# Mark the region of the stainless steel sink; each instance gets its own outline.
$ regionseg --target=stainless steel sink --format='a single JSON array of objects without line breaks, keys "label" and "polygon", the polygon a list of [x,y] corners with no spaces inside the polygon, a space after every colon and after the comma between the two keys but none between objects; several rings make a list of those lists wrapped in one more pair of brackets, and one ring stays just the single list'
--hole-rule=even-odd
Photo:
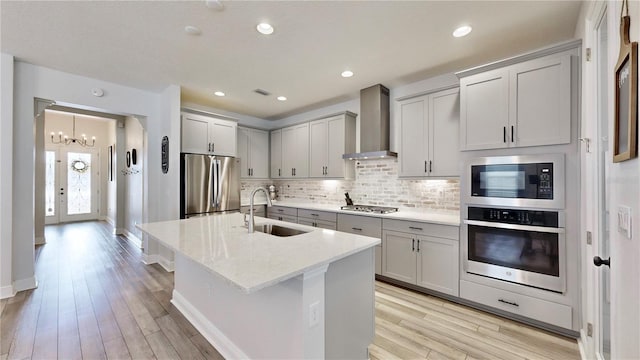
[{"label": "stainless steel sink", "polygon": [[256,225],[254,229],[256,231],[262,232],[268,234],[281,237],[285,237],[298,235],[303,234],[309,232],[306,231],[290,228],[272,224],[266,224],[262,225]]}]

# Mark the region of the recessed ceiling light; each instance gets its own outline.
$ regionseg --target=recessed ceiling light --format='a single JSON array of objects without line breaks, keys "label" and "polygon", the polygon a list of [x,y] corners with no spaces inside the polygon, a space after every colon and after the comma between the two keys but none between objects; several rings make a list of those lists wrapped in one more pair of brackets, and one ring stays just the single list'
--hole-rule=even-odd
[{"label": "recessed ceiling light", "polygon": [[259,23],[256,28],[258,32],[262,33],[260,34],[268,35],[272,34],[274,31],[274,29],[270,24],[266,23]]},{"label": "recessed ceiling light", "polygon": [[282,101],[286,101],[287,99],[287,97],[283,96],[279,96],[278,95],[277,100]]},{"label": "recessed ceiling light", "polygon": [[352,71],[346,70],[341,73],[341,76],[345,78],[352,77],[354,75]]},{"label": "recessed ceiling light", "polygon": [[466,25],[458,28],[453,32],[453,36],[456,37],[463,37],[469,34],[472,30],[472,29],[470,26]]},{"label": "recessed ceiling light", "polygon": [[225,96],[225,93],[221,91],[217,91],[213,93],[215,94],[214,95],[221,97]]},{"label": "recessed ceiling light", "polygon": [[199,35],[201,34],[201,30],[197,27],[189,25],[185,26],[184,30],[187,34],[194,35]]}]

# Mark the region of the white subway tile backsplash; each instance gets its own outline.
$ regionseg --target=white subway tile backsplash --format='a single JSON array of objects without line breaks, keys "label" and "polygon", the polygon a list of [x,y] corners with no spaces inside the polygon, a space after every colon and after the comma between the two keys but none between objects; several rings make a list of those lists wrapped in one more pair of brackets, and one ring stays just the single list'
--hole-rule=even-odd
[{"label": "white subway tile backsplash", "polygon": [[[326,180],[318,179],[290,180],[274,180],[270,182],[263,180],[243,180],[241,193],[243,203],[248,203],[250,192],[257,186],[267,186],[272,184],[276,186],[279,200],[290,200],[323,204],[333,204],[340,205],[344,204],[344,193],[348,191],[355,204],[391,206],[416,210],[427,210],[448,212],[459,210],[460,187],[458,179],[398,179],[398,159],[382,159],[356,162],[356,173],[355,180]],[[260,199],[265,200],[261,194]]]}]

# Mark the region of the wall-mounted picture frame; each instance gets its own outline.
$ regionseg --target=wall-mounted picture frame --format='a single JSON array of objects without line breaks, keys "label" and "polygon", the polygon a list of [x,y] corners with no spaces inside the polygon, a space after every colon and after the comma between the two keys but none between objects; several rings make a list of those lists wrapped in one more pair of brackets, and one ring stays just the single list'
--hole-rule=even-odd
[{"label": "wall-mounted picture frame", "polygon": [[114,149],[115,145],[112,145],[108,146],[108,173],[109,181],[114,181],[114,173],[113,169],[114,165]]},{"label": "wall-mounted picture frame", "polygon": [[132,152],[128,151],[126,153],[126,167],[129,168],[131,167],[131,153]]},{"label": "wall-mounted picture frame", "polygon": [[637,157],[637,123],[638,119],[637,114],[638,109],[637,104],[638,97],[637,70],[637,42],[630,42],[629,32],[630,24],[630,16],[625,16],[621,18],[620,30],[620,50],[618,60],[615,69],[615,105],[613,163],[625,161]]},{"label": "wall-mounted picture frame", "polygon": [[161,166],[162,172],[163,174],[167,174],[169,169],[169,140],[168,136],[163,136],[162,140],[161,141]]}]

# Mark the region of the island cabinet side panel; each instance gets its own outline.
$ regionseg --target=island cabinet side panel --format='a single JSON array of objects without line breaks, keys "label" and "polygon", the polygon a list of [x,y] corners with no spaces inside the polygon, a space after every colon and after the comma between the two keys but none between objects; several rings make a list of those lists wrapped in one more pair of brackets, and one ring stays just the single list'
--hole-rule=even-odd
[{"label": "island cabinet side panel", "polygon": [[253,293],[247,294],[206,269],[202,265],[176,253],[175,264],[175,282],[172,302],[183,314],[225,358],[258,358],[299,359],[304,357],[303,299],[303,282],[300,276],[257,291]]},{"label": "island cabinet side panel", "polygon": [[368,359],[367,347],[373,342],[375,334],[375,280],[374,276],[375,266],[375,246],[337,261],[330,264],[325,275],[325,301],[326,305],[325,326],[325,359]]}]

